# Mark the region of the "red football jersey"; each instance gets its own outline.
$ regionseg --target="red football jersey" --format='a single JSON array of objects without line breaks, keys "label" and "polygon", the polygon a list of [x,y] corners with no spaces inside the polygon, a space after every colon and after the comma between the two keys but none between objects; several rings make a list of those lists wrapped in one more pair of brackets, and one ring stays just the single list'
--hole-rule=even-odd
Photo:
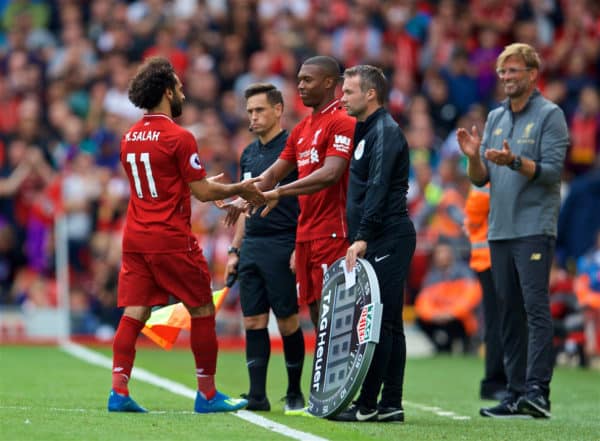
[{"label": "red football jersey", "polygon": [[[293,129],[279,158],[289,161],[296,161],[299,179],[304,177],[323,166],[326,156],[340,156],[350,161],[353,147],[353,137],[355,125],[355,119],[350,117],[341,107],[339,100],[335,100],[318,113],[307,116]],[[312,194],[299,196],[300,213],[298,221],[297,236],[297,241],[306,241],[328,237],[347,237],[346,208],[346,196],[348,180],[348,168],[338,182],[331,186]]]},{"label": "red football jersey", "polygon": [[206,178],[206,172],[199,160],[196,142],[192,134],[178,125],[169,117],[163,114],[147,114],[122,137],[120,158],[130,183],[130,197],[123,239],[123,252],[160,253],[172,253],[192,250],[199,246],[191,233],[190,219],[191,211],[191,192],[188,183]]}]

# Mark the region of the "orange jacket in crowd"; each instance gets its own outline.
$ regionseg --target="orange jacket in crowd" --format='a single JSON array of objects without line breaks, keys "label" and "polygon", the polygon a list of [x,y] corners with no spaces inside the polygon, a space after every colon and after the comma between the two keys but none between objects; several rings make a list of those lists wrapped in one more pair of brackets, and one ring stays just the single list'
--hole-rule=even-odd
[{"label": "orange jacket in crowd", "polygon": [[600,292],[594,291],[591,287],[590,278],[588,274],[581,274],[576,277],[574,287],[578,300],[579,304],[584,307],[600,310]]},{"label": "orange jacket in crowd", "polygon": [[442,237],[451,238],[459,238],[462,234],[462,226],[454,219],[450,213],[452,207],[458,207],[462,209],[465,202],[463,197],[459,191],[451,186],[444,189],[440,200],[434,215],[429,226],[429,230],[432,235],[431,239],[433,243],[437,242],[438,238]]},{"label": "orange jacket in crowd", "polygon": [[470,267],[477,272],[483,272],[491,267],[490,251],[487,239],[488,227],[489,199],[489,183],[484,187],[478,187],[472,186],[465,204],[465,229],[471,244],[471,250]]},{"label": "orange jacket in crowd", "polygon": [[415,304],[415,311],[418,317],[422,320],[428,322],[434,321],[437,315],[450,315],[461,321],[467,335],[473,335],[477,330],[477,319],[475,315],[475,309],[481,301],[482,295],[482,291],[479,283],[476,279],[463,278],[459,279],[437,282],[423,288],[418,295]]}]

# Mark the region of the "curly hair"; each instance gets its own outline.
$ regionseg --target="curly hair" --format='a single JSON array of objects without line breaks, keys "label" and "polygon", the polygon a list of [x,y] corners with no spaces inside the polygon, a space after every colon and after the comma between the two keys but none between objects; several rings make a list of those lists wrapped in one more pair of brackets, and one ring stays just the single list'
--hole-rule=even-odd
[{"label": "curly hair", "polygon": [[130,83],[128,91],[128,97],[135,106],[147,110],[152,109],[159,104],[165,91],[169,89],[174,90],[177,83],[173,66],[168,60],[162,57],[152,57],[147,60],[141,65]]}]

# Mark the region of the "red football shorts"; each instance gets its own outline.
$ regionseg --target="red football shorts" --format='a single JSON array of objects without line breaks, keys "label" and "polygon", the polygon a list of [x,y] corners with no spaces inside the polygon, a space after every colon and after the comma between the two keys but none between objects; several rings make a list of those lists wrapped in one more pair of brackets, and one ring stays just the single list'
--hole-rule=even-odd
[{"label": "red football shorts", "polygon": [[211,281],[207,263],[201,251],[197,249],[189,252],[161,254],[149,254],[124,252],[119,276],[118,289],[118,306],[152,306],[169,304],[169,295],[174,296],[186,305],[192,307],[201,306],[212,302]]},{"label": "red football shorts", "polygon": [[323,277],[329,266],[341,257],[345,256],[349,244],[346,238],[325,238],[302,242],[297,242],[295,251],[296,269],[296,279],[298,287],[299,304],[310,304],[321,299],[323,281]]}]

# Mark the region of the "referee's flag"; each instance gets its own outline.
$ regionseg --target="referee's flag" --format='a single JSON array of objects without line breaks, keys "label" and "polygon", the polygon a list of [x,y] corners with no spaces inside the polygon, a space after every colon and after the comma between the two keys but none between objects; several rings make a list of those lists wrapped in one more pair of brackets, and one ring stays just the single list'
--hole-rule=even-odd
[{"label": "referee's flag", "polygon": [[[164,349],[170,350],[177,339],[181,329],[190,330],[191,323],[191,319],[188,311],[182,303],[177,303],[154,310],[141,332],[158,345]],[[215,312],[218,312],[230,288],[227,286],[222,289],[213,292],[213,302],[215,306]]]}]

